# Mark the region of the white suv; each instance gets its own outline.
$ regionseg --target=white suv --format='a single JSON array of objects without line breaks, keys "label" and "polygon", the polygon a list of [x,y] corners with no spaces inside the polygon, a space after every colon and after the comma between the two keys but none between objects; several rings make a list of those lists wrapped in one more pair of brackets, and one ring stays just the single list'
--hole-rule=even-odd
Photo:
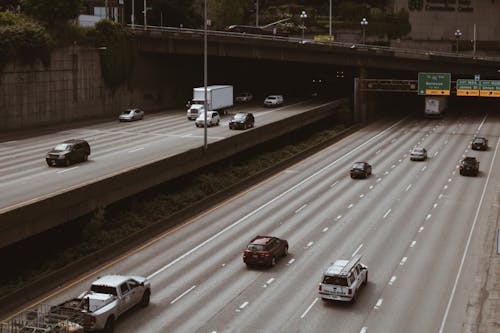
[{"label": "white suv", "polygon": [[368,267],[360,262],[361,255],[357,255],[349,260],[337,260],[329,267],[323,275],[322,281],[319,285],[318,289],[320,297],[324,300],[350,301],[352,302],[356,301],[359,290],[362,285],[366,285],[368,280]]},{"label": "white suv", "polygon": [[284,101],[284,99],[282,95],[271,95],[267,97],[266,98],[264,101],[264,105],[267,106],[277,106],[283,103]]}]

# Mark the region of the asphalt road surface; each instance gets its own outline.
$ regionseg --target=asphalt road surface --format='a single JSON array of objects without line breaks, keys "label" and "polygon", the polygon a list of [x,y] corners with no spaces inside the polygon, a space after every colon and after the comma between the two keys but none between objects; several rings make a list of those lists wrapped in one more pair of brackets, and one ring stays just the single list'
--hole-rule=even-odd
[{"label": "asphalt road surface", "polygon": [[[267,180],[203,213],[135,250],[50,295],[44,302],[54,304],[80,293],[98,276],[111,273],[144,275],[151,279],[153,290],[150,307],[130,311],[117,321],[116,332],[433,332],[459,332],[464,330],[464,323],[476,320],[470,301],[483,286],[477,283],[486,269],[479,260],[489,223],[488,213],[494,204],[500,177],[500,154],[499,150],[500,114],[450,114],[442,120],[430,120],[414,117],[376,122]],[[354,304],[324,302],[318,298],[317,286],[325,269],[336,259],[348,258],[360,253],[369,270],[368,283]],[[242,251],[255,235],[273,235],[289,240],[289,254],[272,268],[247,268],[242,261]],[[465,155],[479,157],[480,173],[478,177],[459,176],[458,163]],[[373,174],[365,180],[351,180],[347,172],[354,161],[366,161],[373,165]],[[470,143],[475,134],[485,136],[490,140],[490,149],[484,152],[470,151]],[[415,146],[426,147],[430,158],[422,163],[409,161],[409,150]],[[97,145],[95,161],[113,156],[113,141]],[[119,126],[110,123],[111,130],[95,129],[109,132],[95,135],[112,136]],[[221,136],[222,129],[215,129],[210,135]],[[130,151],[145,143],[135,145],[129,142]],[[140,122],[130,126],[147,126]]]},{"label": "asphalt road surface", "polygon": [[[0,214],[19,205],[25,205],[36,200],[121,172],[130,168],[138,167],[192,148],[202,146],[204,141],[204,129],[195,127],[194,122],[186,119],[185,110],[176,112],[160,113],[150,115],[146,114],[144,120],[126,123],[116,121],[55,132],[47,135],[30,137],[23,139],[0,142]],[[46,152],[62,141],[74,138],[88,140],[92,151],[88,162],[75,164],[68,167],[48,167],[45,161]],[[261,104],[240,105],[234,108],[232,112],[242,111],[253,112],[256,118],[255,126],[260,126],[307,110],[326,102],[310,100],[301,102],[291,102],[276,108],[264,108]],[[241,132],[229,130],[228,123],[232,116],[228,115],[222,117],[220,125],[208,128],[207,141],[210,143]]]}]

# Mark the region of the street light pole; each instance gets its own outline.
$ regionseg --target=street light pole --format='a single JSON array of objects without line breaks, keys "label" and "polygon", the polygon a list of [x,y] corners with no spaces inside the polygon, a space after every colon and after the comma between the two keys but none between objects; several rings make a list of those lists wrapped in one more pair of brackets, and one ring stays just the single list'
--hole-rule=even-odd
[{"label": "street light pole", "polygon": [[363,18],[360,23],[362,27],[362,39],[364,45],[365,43],[365,29],[368,24],[368,22],[366,18]]},{"label": "street light pole", "polygon": [[329,13],[329,38],[331,42],[332,40],[332,0],[330,0]]},{"label": "street light pole", "polygon": [[143,24],[144,22],[144,30],[146,30],[147,24],[147,7],[146,0],[144,0],[143,2],[144,6],[143,4],[144,9],[143,14],[144,20]]},{"label": "street light pole", "polygon": [[304,9],[303,11],[302,9],[301,15],[300,13],[300,17],[302,21],[302,41],[304,41],[305,31],[305,21],[303,21],[307,18],[307,14]]},{"label": "street light pole", "polygon": [[207,99],[207,80],[208,82],[207,75],[207,0],[204,0],[204,151],[207,151],[207,110],[208,106]]},{"label": "street light pole", "polygon": [[462,35],[462,33],[458,27],[454,33],[455,38],[456,36],[456,53],[458,56],[459,50],[459,40]]},{"label": "street light pole", "polygon": [[256,0],[256,27],[260,26],[259,25],[259,0]]},{"label": "street light pole", "polygon": [[135,4],[134,0],[132,0],[132,6],[131,17],[131,21],[132,29],[134,29],[135,15]]}]

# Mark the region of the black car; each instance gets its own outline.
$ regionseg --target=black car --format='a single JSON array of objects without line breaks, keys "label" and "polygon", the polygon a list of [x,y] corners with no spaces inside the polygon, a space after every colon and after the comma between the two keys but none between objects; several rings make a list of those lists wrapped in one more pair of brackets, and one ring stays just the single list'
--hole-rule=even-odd
[{"label": "black car", "polygon": [[49,166],[64,165],[68,166],[73,163],[87,161],[88,157],[91,152],[90,147],[87,141],[78,139],[72,139],[61,143],[57,145],[51,150],[47,153],[46,157],[46,161]]},{"label": "black car", "polygon": [[466,156],[460,163],[459,169],[460,175],[469,176],[477,176],[479,173],[479,161],[474,157]]},{"label": "black car", "polygon": [[355,162],[352,167],[350,171],[350,174],[351,178],[366,178],[371,175],[372,171],[372,169],[371,165],[365,162]]},{"label": "black car", "polygon": [[232,129],[245,129],[254,127],[255,119],[252,113],[237,113],[229,123],[229,128]]},{"label": "black car", "polygon": [[482,150],[486,151],[488,148],[488,141],[486,138],[482,137],[475,137],[472,142],[471,145],[472,150]]}]

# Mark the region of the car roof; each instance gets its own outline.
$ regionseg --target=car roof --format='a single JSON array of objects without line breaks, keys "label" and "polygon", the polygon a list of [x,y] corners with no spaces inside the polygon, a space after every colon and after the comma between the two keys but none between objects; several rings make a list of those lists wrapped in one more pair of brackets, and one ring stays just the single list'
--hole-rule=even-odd
[{"label": "car roof", "polygon": [[86,143],[86,141],[82,139],[70,139],[68,140],[67,140],[61,143],[62,144],[73,144],[82,143]]},{"label": "car roof", "polygon": [[269,236],[256,236],[250,243],[250,244],[265,245],[272,239],[277,237]]},{"label": "car roof", "polygon": [[353,257],[349,260],[337,260],[326,270],[325,275],[331,276],[338,275],[342,275],[347,276],[354,266],[360,262],[362,256],[359,254]]},{"label": "car roof", "polygon": [[476,137],[472,140],[481,140],[482,141],[487,139],[483,137],[482,137]]},{"label": "car roof", "polygon": [[103,285],[112,287],[116,287],[120,285],[131,278],[130,276],[116,275],[108,275],[100,278],[92,283],[94,285]]}]

